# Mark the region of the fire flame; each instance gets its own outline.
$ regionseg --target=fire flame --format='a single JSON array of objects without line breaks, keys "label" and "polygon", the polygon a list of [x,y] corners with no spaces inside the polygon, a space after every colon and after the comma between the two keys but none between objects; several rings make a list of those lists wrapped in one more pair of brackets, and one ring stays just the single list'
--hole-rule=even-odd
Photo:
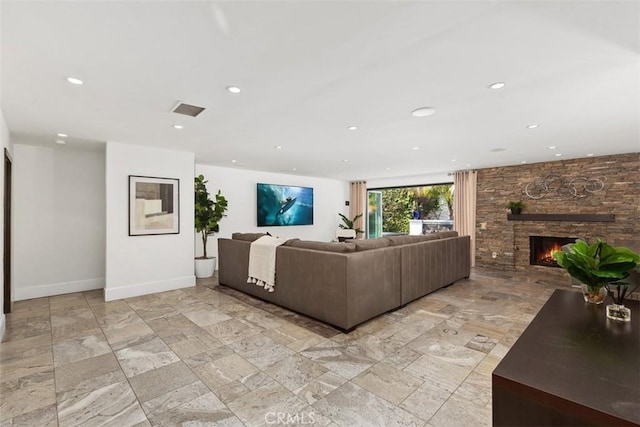
[{"label": "fire flame", "polygon": [[546,252],[542,252],[538,254],[538,258],[537,256],[538,261],[542,261],[550,263],[555,263],[555,259],[552,256],[554,252],[557,252],[562,250],[562,246],[558,243],[554,243]]},{"label": "fire flame", "polygon": [[565,244],[574,242],[576,240],[572,238],[558,237],[536,236],[530,236],[530,263],[533,265],[539,265],[547,267],[560,267],[553,257],[554,253],[562,251]]}]

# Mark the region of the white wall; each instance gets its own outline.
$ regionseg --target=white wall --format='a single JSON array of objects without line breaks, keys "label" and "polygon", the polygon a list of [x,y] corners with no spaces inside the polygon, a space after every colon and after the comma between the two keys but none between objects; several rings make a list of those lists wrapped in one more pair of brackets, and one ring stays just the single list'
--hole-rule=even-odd
[{"label": "white wall", "polygon": [[[105,300],[112,300],[181,288],[195,285],[194,266],[194,224],[193,215],[194,193],[193,187],[194,171],[194,154],[170,150],[157,149],[113,142],[107,142],[106,155],[106,198],[107,202],[106,273]],[[129,175],[174,178],[180,179],[180,233],[166,235],[128,236],[128,179]]]},{"label": "white wall", "polygon": [[453,182],[453,175],[450,176],[446,173],[429,174],[413,176],[400,177],[384,178],[367,180],[367,188],[369,189],[393,187],[398,187],[420,185],[425,185],[446,183]]},{"label": "white wall", "polygon": [[[14,153],[10,145],[12,143],[9,139],[9,129],[7,128],[7,124],[4,120],[4,116],[1,109],[0,112],[0,146],[3,152],[6,146],[10,153]],[[4,286],[4,279],[0,280],[3,285],[0,288],[0,342],[2,342],[2,337],[4,337],[4,332],[6,328],[6,319],[4,313],[4,289],[1,288]],[[0,253],[2,256],[3,261],[4,259],[4,227],[0,227]],[[4,191],[2,191],[0,198],[0,206],[3,206],[0,210],[0,224],[4,224]],[[4,190],[4,158],[0,166],[0,188]],[[2,261],[0,264],[0,278],[4,278],[4,264]],[[0,53],[0,83],[2,80],[2,53]],[[0,0],[0,22],[2,22],[2,3]],[[2,100],[2,84],[0,84],[0,100]],[[0,31],[0,45],[2,45],[2,31]]]},{"label": "white wall", "polygon": [[21,144],[17,139],[14,148],[13,177],[13,238],[14,244],[13,265],[15,300],[19,300],[104,288],[105,229],[106,225],[105,208],[104,147],[76,148],[61,145],[41,146]]},{"label": "white wall", "polygon": [[[2,209],[0,209],[0,253],[4,259],[4,192],[4,147],[8,150],[11,156],[13,153],[13,146],[10,139],[9,132],[2,112],[0,109],[0,150],[2,151],[0,165],[0,199],[2,202]],[[0,288],[0,341],[2,340],[6,327],[6,318],[4,312],[4,289]],[[4,278],[4,266],[3,262],[0,262],[0,278]],[[15,218],[15,208],[13,217]]]},{"label": "white wall", "polygon": [[[207,187],[210,193],[214,194],[220,189],[222,194],[227,198],[229,206],[226,217],[220,222],[220,232],[209,238],[208,249],[209,256],[217,256],[217,237],[230,237],[233,232],[267,232],[282,238],[299,238],[305,240],[330,241],[335,238],[335,230],[341,222],[338,213],[348,214],[348,209],[345,205],[345,201],[349,200],[349,184],[345,181],[248,170],[237,168],[228,168],[205,165],[196,165],[196,175],[203,174],[208,181]],[[314,187],[314,224],[307,226],[292,226],[258,227],[256,215],[257,206],[256,183],[262,183]],[[197,235],[196,244],[196,254],[202,256],[202,239]]]}]

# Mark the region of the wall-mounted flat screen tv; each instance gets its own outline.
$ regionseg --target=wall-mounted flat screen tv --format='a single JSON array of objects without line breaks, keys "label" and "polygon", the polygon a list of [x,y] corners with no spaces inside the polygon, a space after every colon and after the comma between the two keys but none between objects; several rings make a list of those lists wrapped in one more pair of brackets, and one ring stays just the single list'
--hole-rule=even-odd
[{"label": "wall-mounted flat screen tv", "polygon": [[307,187],[292,186],[258,183],[257,186],[257,224],[259,227],[264,226],[278,226],[309,225],[313,225],[313,188]]}]

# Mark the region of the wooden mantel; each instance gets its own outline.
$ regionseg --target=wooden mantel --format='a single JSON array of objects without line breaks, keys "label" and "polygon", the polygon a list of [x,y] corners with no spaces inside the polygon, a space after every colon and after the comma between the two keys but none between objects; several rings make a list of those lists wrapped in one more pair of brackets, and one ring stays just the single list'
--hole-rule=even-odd
[{"label": "wooden mantel", "polygon": [[615,214],[532,214],[508,214],[506,219],[513,221],[555,221],[578,222],[615,222]]}]

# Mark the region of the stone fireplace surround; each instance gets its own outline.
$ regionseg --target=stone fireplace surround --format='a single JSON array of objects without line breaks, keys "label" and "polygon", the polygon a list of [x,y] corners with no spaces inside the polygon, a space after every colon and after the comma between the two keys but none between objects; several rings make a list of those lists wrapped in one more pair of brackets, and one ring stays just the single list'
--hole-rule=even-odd
[{"label": "stone fireplace surround", "polygon": [[[551,236],[576,237],[592,242],[601,237],[613,245],[636,246],[640,237],[640,153],[625,154],[485,169],[478,170],[476,225],[476,265],[506,270],[517,270],[548,273],[569,276],[564,270],[530,265],[529,236]],[[603,190],[583,198],[576,198],[567,194],[549,194],[540,200],[529,199],[524,191],[528,182],[548,175],[558,175],[569,178],[581,176],[594,177],[606,177],[606,184]],[[516,220],[507,212],[506,203],[521,200],[527,205],[523,215],[546,214],[549,216],[535,216],[525,220]],[[569,216],[557,218],[556,214],[565,214]]]}]

